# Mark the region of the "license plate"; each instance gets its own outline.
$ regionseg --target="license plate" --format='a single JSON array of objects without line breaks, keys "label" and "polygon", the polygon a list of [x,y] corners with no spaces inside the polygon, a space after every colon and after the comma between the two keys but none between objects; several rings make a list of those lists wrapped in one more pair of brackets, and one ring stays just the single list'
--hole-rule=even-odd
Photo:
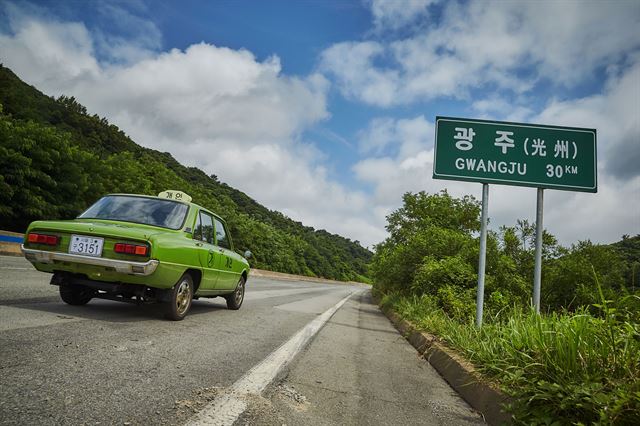
[{"label": "license plate", "polygon": [[104,240],[103,238],[84,236],[76,235],[71,235],[71,242],[69,246],[69,253],[74,254],[78,254],[87,256],[100,257],[102,253],[103,246]]}]

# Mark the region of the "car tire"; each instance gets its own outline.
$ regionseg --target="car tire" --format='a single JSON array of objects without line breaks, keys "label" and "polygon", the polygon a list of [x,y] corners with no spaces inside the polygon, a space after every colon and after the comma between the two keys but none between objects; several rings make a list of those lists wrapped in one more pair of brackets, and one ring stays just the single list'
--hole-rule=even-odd
[{"label": "car tire", "polygon": [[61,299],[66,303],[70,305],[78,306],[87,304],[93,297],[95,293],[94,290],[81,285],[69,284],[59,285],[59,290]]},{"label": "car tire", "polygon": [[228,309],[235,310],[240,309],[244,299],[246,281],[244,277],[241,277],[233,293],[223,296],[225,297]]},{"label": "car tire", "polygon": [[187,273],[183,275],[169,292],[169,301],[165,307],[165,318],[175,321],[179,321],[184,319],[191,307],[194,293],[194,288],[193,279],[190,274]]}]

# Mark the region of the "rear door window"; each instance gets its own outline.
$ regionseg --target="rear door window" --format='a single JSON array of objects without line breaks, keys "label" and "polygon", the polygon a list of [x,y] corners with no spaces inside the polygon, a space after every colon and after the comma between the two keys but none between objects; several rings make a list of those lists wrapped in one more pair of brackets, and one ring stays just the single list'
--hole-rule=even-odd
[{"label": "rear door window", "polygon": [[202,225],[200,217],[200,214],[197,215],[196,225],[194,229],[193,236],[194,240],[202,240]]},{"label": "rear door window", "polygon": [[215,224],[216,237],[217,245],[224,248],[231,249],[230,241],[226,229],[222,223],[218,219],[214,218]]},{"label": "rear door window", "polygon": [[212,216],[202,211],[200,213],[200,219],[202,230],[201,240],[206,242],[210,244],[214,244],[214,229],[213,220]]},{"label": "rear door window", "polygon": [[202,211],[200,211],[198,215],[196,226],[193,235],[194,239],[203,241],[214,245],[214,229],[213,220],[212,216]]}]

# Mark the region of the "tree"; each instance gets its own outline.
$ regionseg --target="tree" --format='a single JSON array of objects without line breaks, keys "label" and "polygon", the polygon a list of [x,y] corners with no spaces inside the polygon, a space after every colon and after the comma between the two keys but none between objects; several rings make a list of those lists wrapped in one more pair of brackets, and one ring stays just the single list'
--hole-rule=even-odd
[{"label": "tree", "polygon": [[406,193],[403,197],[403,206],[388,216],[386,229],[391,235],[389,241],[396,243],[406,242],[414,234],[419,230],[432,226],[460,231],[466,233],[480,230],[480,224],[479,216],[480,210],[480,203],[471,196],[465,196],[459,199],[451,197],[445,189],[438,194],[431,195],[421,191],[416,194]]},{"label": "tree", "polygon": [[459,199],[451,197],[445,190],[438,194],[428,194],[424,192],[403,194],[403,207],[387,216],[388,224],[387,229],[391,234],[389,238],[377,246],[372,265],[372,272],[377,284],[384,288],[408,292],[412,291],[421,294],[436,294],[442,285],[449,284],[466,288],[475,280],[476,269],[470,261],[474,256],[474,238],[472,234],[479,229],[480,205],[474,198],[469,196]]}]

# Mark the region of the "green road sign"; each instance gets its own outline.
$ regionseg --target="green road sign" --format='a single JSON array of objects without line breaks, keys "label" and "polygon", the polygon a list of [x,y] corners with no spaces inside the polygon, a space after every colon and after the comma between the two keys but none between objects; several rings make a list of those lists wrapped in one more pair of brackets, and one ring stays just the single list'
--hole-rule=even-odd
[{"label": "green road sign", "polygon": [[574,191],[597,192],[596,129],[576,128],[458,118],[436,117],[436,131],[433,178],[538,187]]}]

